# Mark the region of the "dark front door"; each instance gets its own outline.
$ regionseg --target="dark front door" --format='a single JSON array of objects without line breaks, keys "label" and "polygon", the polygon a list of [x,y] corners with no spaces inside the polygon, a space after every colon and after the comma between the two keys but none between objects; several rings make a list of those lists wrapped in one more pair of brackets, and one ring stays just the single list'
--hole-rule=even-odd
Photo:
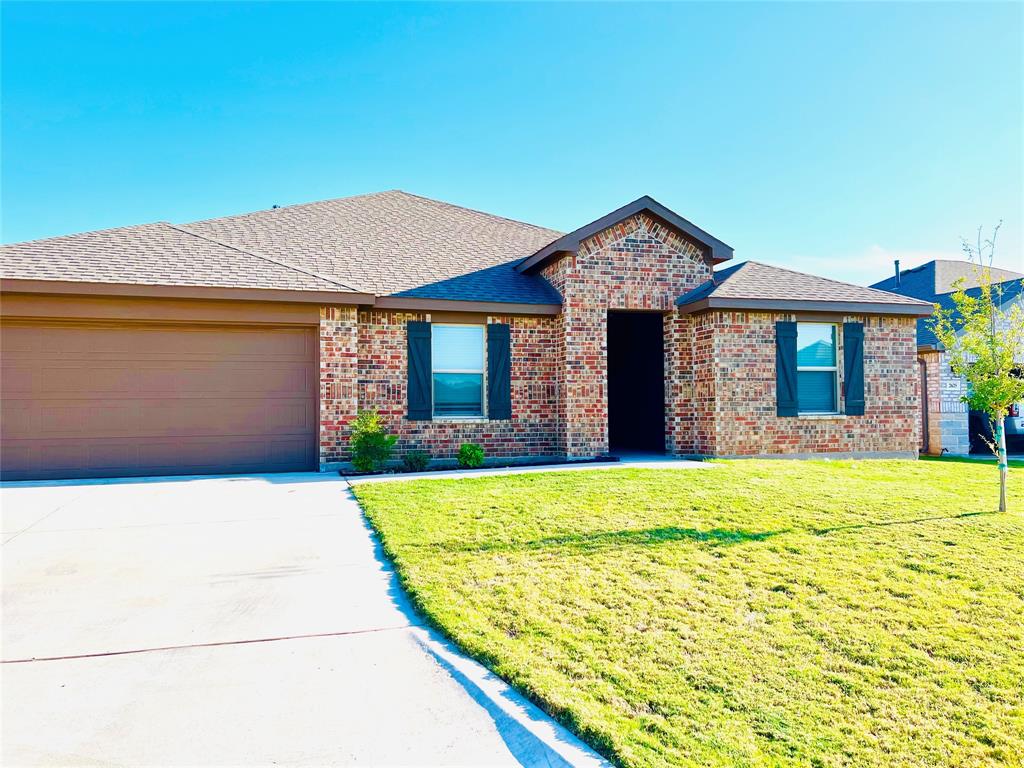
[{"label": "dark front door", "polygon": [[613,312],[608,313],[608,396],[609,440],[611,450],[664,451],[665,445],[664,357],[663,318],[661,314],[648,312]]}]

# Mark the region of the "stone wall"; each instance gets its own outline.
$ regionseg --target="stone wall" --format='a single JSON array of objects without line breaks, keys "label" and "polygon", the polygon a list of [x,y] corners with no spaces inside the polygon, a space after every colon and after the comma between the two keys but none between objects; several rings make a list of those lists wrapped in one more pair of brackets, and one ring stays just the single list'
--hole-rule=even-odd
[{"label": "stone wall", "polygon": [[952,372],[947,352],[929,352],[921,354],[928,367],[929,385],[930,390],[934,380],[936,390],[928,402],[930,432],[933,438],[929,446],[929,452],[937,455],[944,452],[959,455],[967,454],[969,450],[969,421],[968,406],[960,399],[968,392],[965,380]]}]

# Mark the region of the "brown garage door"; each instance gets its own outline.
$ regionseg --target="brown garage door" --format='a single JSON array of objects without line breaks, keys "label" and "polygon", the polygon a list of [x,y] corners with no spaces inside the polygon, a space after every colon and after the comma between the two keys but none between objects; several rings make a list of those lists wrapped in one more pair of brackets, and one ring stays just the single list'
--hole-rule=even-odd
[{"label": "brown garage door", "polygon": [[317,417],[316,339],[313,329],[242,326],[99,324],[53,324],[7,321],[0,330],[0,473],[4,479],[20,479],[303,470],[315,468]]}]

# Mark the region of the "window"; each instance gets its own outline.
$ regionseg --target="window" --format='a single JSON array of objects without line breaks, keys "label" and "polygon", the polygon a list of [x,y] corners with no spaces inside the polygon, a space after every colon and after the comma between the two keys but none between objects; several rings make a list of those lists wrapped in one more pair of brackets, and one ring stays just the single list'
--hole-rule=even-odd
[{"label": "window", "polygon": [[434,416],[483,417],[484,326],[434,324],[431,333],[433,412]]},{"label": "window", "polygon": [[828,323],[797,323],[797,392],[798,408],[800,413],[838,413],[838,378],[836,344],[836,325]]}]

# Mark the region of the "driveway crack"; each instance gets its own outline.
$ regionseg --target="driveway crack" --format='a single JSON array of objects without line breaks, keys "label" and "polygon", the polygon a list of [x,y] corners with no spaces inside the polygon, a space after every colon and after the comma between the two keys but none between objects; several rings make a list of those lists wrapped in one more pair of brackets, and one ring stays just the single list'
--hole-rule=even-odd
[{"label": "driveway crack", "polygon": [[221,641],[152,647],[133,649],[55,656],[0,660],[0,664],[12,664],[97,658],[169,651],[189,649],[218,647],[319,638],[340,637],[386,632],[412,628],[413,625],[407,623],[399,625],[353,630],[280,636],[261,638]]}]

